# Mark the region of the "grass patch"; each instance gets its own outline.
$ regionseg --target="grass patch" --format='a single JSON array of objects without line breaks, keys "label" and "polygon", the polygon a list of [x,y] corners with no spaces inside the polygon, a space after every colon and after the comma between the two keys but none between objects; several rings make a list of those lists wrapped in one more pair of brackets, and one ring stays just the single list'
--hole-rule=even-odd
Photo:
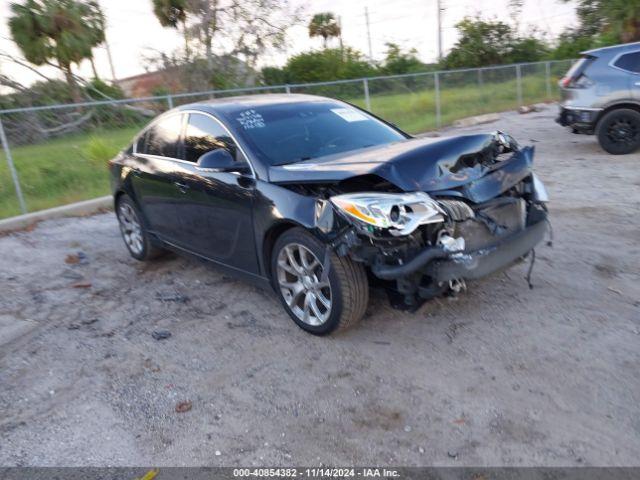
[{"label": "grass patch", "polygon": [[[481,114],[511,110],[518,107],[516,80],[498,83],[484,84],[482,90],[476,85],[470,85],[453,88],[441,87],[441,126],[449,125],[458,119]],[[371,97],[371,108],[375,114],[397,125],[406,131],[414,134],[436,129],[436,106],[435,89],[431,87],[417,91],[407,91]],[[551,100],[547,95],[547,89],[544,77],[523,77],[522,88],[523,103],[528,104]],[[364,100],[356,99],[353,103],[364,107]]]},{"label": "grass patch", "polygon": [[[109,191],[107,161],[128,143],[138,130],[140,126],[129,126],[121,129],[97,130],[90,133],[69,135],[42,143],[11,148],[12,154],[29,211],[35,211],[106,195]],[[420,133],[436,128],[436,110],[435,93],[432,76],[417,77],[413,82],[394,80],[376,80],[377,86],[372,80],[371,106],[374,113],[411,133]],[[489,78],[482,79],[466,74],[443,74],[441,81],[441,124],[447,125],[458,119],[478,114],[510,110],[517,108],[516,80],[494,81]],[[0,155],[0,219],[20,214],[19,206],[3,151]],[[522,92],[524,104],[549,100],[544,74],[523,75]],[[360,106],[365,107],[363,96],[342,98]],[[557,94],[556,79],[552,79],[553,95]],[[332,92],[321,92],[328,96]],[[342,97],[336,92],[335,97]],[[483,87],[479,88],[481,79]]]},{"label": "grass patch", "polygon": [[[70,135],[39,144],[10,148],[29,211],[36,211],[105,195],[109,193],[109,185],[107,161],[129,142],[137,131],[137,126],[115,130],[95,131],[90,135],[82,134]],[[0,155],[0,219],[20,214],[19,206],[4,154]]]}]

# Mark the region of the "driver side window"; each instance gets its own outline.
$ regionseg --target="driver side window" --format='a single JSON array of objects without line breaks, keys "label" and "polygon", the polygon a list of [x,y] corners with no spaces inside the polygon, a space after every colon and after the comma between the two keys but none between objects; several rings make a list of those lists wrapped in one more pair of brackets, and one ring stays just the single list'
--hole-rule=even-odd
[{"label": "driver side window", "polygon": [[185,160],[196,163],[203,154],[217,148],[223,148],[229,151],[237,161],[244,161],[239,152],[235,143],[224,128],[216,121],[206,115],[198,114],[189,114],[188,122],[185,131],[184,140]]}]

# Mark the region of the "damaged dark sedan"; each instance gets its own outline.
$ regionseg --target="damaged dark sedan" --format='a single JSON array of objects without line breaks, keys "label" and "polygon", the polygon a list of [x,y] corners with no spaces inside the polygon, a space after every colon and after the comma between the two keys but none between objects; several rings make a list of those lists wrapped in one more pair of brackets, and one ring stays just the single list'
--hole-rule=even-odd
[{"label": "damaged dark sedan", "polygon": [[411,310],[430,298],[463,288],[465,280],[482,277],[510,266],[530,254],[548,231],[545,187],[532,171],[533,147],[520,147],[513,138],[500,132],[436,138],[414,138],[381,119],[350,104],[322,97],[287,94],[228,98],[177,107],[154,120],[110,164],[116,213],[127,249],[136,260],[148,260],[170,249],[213,263],[275,290],[288,314],[302,329],[315,334],[326,334],[354,323],[365,313],[372,284],[387,291],[393,306]]}]

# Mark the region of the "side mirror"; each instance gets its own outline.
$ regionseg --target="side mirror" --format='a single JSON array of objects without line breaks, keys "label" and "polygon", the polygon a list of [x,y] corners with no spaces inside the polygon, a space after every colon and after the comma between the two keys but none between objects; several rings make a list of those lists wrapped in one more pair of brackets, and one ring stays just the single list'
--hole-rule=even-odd
[{"label": "side mirror", "polygon": [[197,168],[201,170],[205,170],[221,172],[236,171],[242,166],[233,157],[229,151],[223,148],[217,148],[204,154],[198,159]]}]

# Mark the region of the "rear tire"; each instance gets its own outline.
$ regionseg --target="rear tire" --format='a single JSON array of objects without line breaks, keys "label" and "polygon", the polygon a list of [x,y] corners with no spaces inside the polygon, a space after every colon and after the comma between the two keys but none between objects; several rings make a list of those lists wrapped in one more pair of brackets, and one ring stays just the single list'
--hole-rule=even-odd
[{"label": "rear tire", "polygon": [[117,198],[116,209],[116,213],[124,243],[132,257],[141,261],[147,261],[158,257],[166,253],[166,251],[152,243],[150,236],[145,227],[142,215],[136,205],[128,195],[124,194]]},{"label": "rear tire", "polygon": [[271,259],[271,269],[273,285],[286,311],[298,326],[308,332],[317,335],[325,335],[334,331],[346,329],[359,321],[364,315],[368,304],[369,290],[366,274],[364,267],[347,257],[340,257],[330,250],[328,275],[324,274],[324,261],[327,247],[302,228],[293,228],[282,234],[277,240],[274,246]]},{"label": "rear tire", "polygon": [[631,153],[640,147],[640,112],[630,109],[621,108],[608,112],[598,123],[596,130],[596,134],[601,147],[610,154],[619,155]]}]

